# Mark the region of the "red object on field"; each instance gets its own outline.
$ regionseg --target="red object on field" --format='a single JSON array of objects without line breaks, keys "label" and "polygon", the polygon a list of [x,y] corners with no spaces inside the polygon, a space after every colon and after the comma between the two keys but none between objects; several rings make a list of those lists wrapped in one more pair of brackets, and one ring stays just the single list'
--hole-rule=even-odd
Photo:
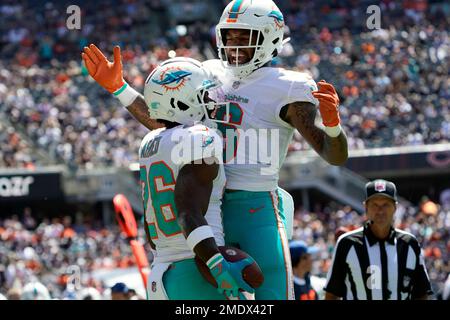
[{"label": "red object on field", "polygon": [[113,197],[113,202],[114,206],[117,220],[122,231],[126,234],[129,239],[132,251],[134,256],[145,287],[147,289],[147,280],[149,272],[149,264],[143,245],[136,239],[137,235],[137,225],[135,217],[130,204],[127,198],[123,194],[119,194]]},{"label": "red object on field", "polygon": [[[264,281],[264,277],[262,272],[260,268],[256,262],[252,262],[254,263],[246,267],[242,271],[242,275],[244,280],[253,288],[257,288],[261,286]],[[220,252],[228,262],[236,262],[244,259],[250,256],[243,251],[237,248],[230,246],[219,246],[218,248]],[[217,283],[206,264],[196,255],[195,260],[197,267],[204,278],[212,285],[217,288]]]},{"label": "red object on field", "polygon": [[137,265],[141,267],[148,267],[149,265],[145,250],[143,246],[139,241],[135,240],[131,240],[130,243],[132,250],[134,257],[135,255]]},{"label": "red object on field", "polygon": [[117,220],[121,229],[128,237],[135,238],[137,235],[137,226],[135,218],[130,204],[127,198],[123,194],[119,194],[113,197],[113,202],[114,206]]}]

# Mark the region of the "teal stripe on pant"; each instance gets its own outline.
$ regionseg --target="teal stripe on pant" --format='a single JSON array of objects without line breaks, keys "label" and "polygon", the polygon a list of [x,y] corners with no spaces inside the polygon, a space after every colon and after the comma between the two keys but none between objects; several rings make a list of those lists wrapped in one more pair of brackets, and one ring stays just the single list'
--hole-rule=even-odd
[{"label": "teal stripe on pant", "polygon": [[260,192],[238,191],[225,193],[222,207],[226,245],[236,246],[251,255],[257,262],[264,274],[264,284],[256,290],[255,297],[258,300],[284,300],[293,299],[293,286],[291,261],[285,229],[282,201],[278,190],[271,192]]}]

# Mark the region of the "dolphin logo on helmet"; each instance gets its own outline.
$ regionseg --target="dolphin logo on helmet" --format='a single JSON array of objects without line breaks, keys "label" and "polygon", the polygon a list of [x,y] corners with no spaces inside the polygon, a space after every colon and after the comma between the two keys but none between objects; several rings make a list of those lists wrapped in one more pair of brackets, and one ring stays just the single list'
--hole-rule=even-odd
[{"label": "dolphin logo on helmet", "polygon": [[164,75],[164,79],[160,81],[155,79],[152,79],[153,82],[158,84],[161,85],[165,85],[170,84],[176,82],[176,83],[180,83],[181,80],[190,75],[192,75],[192,73],[180,70],[181,71],[169,72]]},{"label": "dolphin logo on helmet", "polygon": [[276,25],[278,29],[283,28],[284,26],[284,19],[282,13],[278,11],[274,10],[273,10],[267,15],[270,17],[274,18],[275,22]]},{"label": "dolphin logo on helmet", "polygon": [[177,69],[173,69],[172,67],[169,67],[161,73],[159,81],[158,79],[152,79],[152,83],[153,82],[160,85],[164,87],[166,91],[173,90],[179,90],[185,83],[186,77],[187,77],[193,74],[190,72],[185,71]]},{"label": "dolphin logo on helmet", "polygon": [[267,15],[270,17],[272,17],[276,19],[279,23],[283,23],[284,21],[283,15],[278,11],[274,10]]}]

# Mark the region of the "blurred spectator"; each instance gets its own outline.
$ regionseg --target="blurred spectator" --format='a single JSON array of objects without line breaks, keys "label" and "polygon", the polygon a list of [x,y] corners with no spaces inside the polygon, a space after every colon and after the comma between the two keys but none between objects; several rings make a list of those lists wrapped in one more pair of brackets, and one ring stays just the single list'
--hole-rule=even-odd
[{"label": "blurred spectator", "polygon": [[135,289],[130,288],[129,291],[129,300],[146,300],[146,299],[138,295]]},{"label": "blurred spectator", "polygon": [[120,282],[111,287],[111,296],[112,300],[130,300],[131,294],[132,294],[126,284]]},{"label": "blurred spectator", "polygon": [[351,231],[348,228],[344,227],[339,227],[335,233],[334,240],[335,238],[335,243],[336,243],[340,236],[345,233]]},{"label": "blurred spectator", "polygon": [[87,288],[85,288],[81,290],[80,295],[79,293],[80,300],[101,300],[101,296],[99,291],[95,288],[91,287]]},{"label": "blurred spectator", "polygon": [[10,300],[21,300],[22,290],[19,286],[18,281],[15,286],[14,284],[7,292],[7,299]]},{"label": "blurred spectator", "polygon": [[317,280],[312,278],[317,278],[316,276],[312,276],[311,273],[313,265],[313,260],[318,251],[318,249],[314,247],[308,247],[304,241],[291,241],[289,245],[294,279],[294,284],[295,300],[319,300],[319,295],[318,291],[323,289],[324,283],[320,289],[316,287]]},{"label": "blurred spectator", "polygon": [[23,291],[21,295],[21,300],[50,300],[51,298],[50,294],[48,290],[42,283],[35,281],[29,283],[24,286]]}]

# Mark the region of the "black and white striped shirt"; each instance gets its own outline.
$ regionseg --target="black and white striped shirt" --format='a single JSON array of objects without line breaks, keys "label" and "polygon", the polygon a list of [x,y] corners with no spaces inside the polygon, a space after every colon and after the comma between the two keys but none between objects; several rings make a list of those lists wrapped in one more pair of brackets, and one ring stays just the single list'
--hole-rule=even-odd
[{"label": "black and white striped shirt", "polygon": [[334,251],[332,265],[328,273],[325,291],[329,292],[346,300],[402,300],[413,299],[428,294],[432,294],[430,283],[419,244],[416,238],[411,234],[398,229],[391,228],[389,238],[385,241],[379,241],[370,230],[366,222],[363,227],[344,234],[339,238]]}]

